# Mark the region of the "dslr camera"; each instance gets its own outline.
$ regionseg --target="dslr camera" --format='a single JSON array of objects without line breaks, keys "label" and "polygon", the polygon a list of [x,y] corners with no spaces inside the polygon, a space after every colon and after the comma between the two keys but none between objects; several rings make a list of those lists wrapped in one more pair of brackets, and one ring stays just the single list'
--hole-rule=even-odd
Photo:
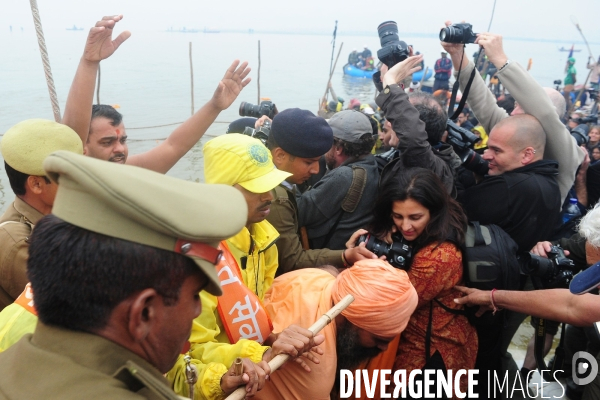
[{"label": "dslr camera", "polygon": [[488,164],[481,156],[472,149],[475,144],[481,141],[481,138],[466,129],[461,127],[448,118],[447,125],[447,129],[448,135],[446,141],[452,146],[454,151],[461,159],[465,168],[480,175],[486,175],[489,169]]},{"label": "dslr camera", "polygon": [[399,233],[392,235],[393,242],[389,244],[376,238],[376,237],[369,233],[366,234],[360,235],[356,242],[357,247],[361,243],[365,242],[365,247],[379,257],[386,256],[386,261],[396,268],[406,270],[408,267],[407,263],[412,257],[412,248]]},{"label": "dslr camera", "polygon": [[519,255],[519,260],[522,273],[531,276],[532,278],[537,277],[541,283],[543,289],[555,288],[568,288],[571,281],[577,269],[573,261],[565,256],[564,250],[559,245],[551,246],[551,250],[547,253],[548,259],[531,253],[526,253]]},{"label": "dslr camera", "polygon": [[243,102],[240,104],[239,113],[240,116],[251,117],[259,118],[263,116],[266,116],[272,120],[277,113],[278,112],[275,104],[270,101],[261,101],[260,105],[255,105],[247,102]]},{"label": "dslr camera", "polygon": [[441,29],[439,35],[439,39],[444,42],[451,43],[457,43],[461,44],[474,43],[477,37],[477,34],[473,32],[471,24],[467,23],[458,23]]},{"label": "dslr camera", "polygon": [[270,133],[271,127],[271,122],[267,120],[257,129],[254,129],[250,127],[246,127],[242,133],[243,134],[257,139],[261,141],[263,145],[267,146],[267,141]]},{"label": "dslr camera", "polygon": [[380,24],[377,29],[382,48],[377,51],[377,56],[379,60],[389,68],[391,68],[398,63],[405,60],[409,55],[408,45],[403,41],[399,40],[397,23],[394,21],[387,21]]},{"label": "dslr camera", "polygon": [[580,118],[576,120],[579,124],[579,125],[572,129],[570,133],[576,141],[578,146],[587,145],[589,141],[588,130],[589,132],[589,127],[583,122],[580,121],[584,119],[590,118],[589,116],[584,118]]}]

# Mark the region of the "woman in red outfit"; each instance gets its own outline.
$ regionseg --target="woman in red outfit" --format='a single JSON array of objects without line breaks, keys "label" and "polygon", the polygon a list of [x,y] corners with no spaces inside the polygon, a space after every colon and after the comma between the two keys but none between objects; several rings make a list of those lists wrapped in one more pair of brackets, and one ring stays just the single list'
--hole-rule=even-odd
[{"label": "woman in red outfit", "polygon": [[[452,313],[451,309],[458,310],[463,308],[454,303],[453,299],[463,295],[452,287],[462,282],[463,266],[462,248],[464,248],[467,219],[459,204],[449,196],[442,183],[432,171],[416,167],[388,177],[382,182],[370,229],[371,233],[388,242],[399,234],[412,246],[412,259],[407,262],[409,277],[419,296],[419,303],[402,335],[395,363],[395,369],[406,369],[407,377],[412,369],[440,369],[445,370],[472,369],[475,365],[478,343],[476,331],[464,315]],[[460,381],[463,392],[468,388],[466,378]],[[427,340],[428,326],[431,337]]]}]

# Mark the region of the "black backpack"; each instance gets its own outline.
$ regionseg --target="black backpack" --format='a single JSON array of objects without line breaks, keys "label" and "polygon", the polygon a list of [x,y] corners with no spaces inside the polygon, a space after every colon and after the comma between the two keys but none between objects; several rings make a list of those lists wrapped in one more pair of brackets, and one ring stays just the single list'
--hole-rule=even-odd
[{"label": "black backpack", "polygon": [[517,257],[517,244],[503,229],[496,225],[481,225],[477,222],[469,222],[466,234],[466,257],[465,270],[463,276],[465,286],[482,290],[491,290],[495,288],[501,290],[518,290],[520,285],[520,269]]}]

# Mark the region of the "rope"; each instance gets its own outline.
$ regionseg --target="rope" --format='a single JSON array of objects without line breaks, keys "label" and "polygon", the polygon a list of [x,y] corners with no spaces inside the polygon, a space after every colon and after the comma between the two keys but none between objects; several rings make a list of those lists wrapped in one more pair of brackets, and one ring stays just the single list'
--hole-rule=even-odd
[{"label": "rope", "polygon": [[[128,127],[127,130],[133,130],[148,129],[155,128],[172,126],[181,124],[184,122],[178,122],[174,123],[159,125],[140,127]],[[212,123],[225,124],[229,124],[232,122],[222,121],[215,121]]]},{"label": "rope", "polygon": [[30,0],[30,3],[39,46],[47,82],[52,107],[55,121],[61,123],[61,118],[60,109],[53,79],[47,51],[41,21],[37,4],[37,0]]}]

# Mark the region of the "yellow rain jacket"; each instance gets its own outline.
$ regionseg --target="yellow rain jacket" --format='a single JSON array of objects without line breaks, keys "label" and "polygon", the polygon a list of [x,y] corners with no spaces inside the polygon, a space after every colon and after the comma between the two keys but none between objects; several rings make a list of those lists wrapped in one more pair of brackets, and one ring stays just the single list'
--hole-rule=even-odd
[{"label": "yellow rain jacket", "polygon": [[[220,400],[226,397],[221,389],[220,382],[222,375],[226,373],[237,357],[248,358],[257,363],[261,361],[264,352],[269,348],[252,340],[242,339],[232,345],[225,331],[217,309],[218,298],[203,291],[201,295],[202,309],[201,314],[193,322],[190,338],[192,363],[198,367],[199,375],[194,392],[194,399]],[[278,254],[275,243],[280,235],[267,220],[252,225],[253,230],[252,235],[245,226],[240,233],[226,241],[240,268],[244,284],[262,300],[273,282],[278,265]],[[189,389],[185,379],[185,364],[182,354],[167,375],[167,379],[172,382],[174,391],[181,396],[189,396]]]}]

